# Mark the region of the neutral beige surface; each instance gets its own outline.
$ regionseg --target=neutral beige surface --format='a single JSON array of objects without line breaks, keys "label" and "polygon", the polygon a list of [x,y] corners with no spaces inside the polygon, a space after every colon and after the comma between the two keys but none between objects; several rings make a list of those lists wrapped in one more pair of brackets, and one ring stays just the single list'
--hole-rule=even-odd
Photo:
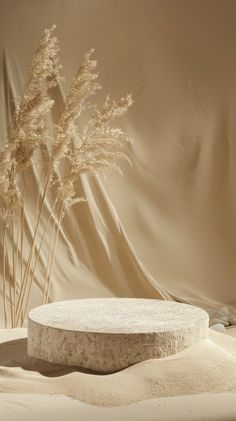
[{"label": "neutral beige surface", "polygon": [[[113,175],[104,180],[82,178],[81,191],[88,199],[88,203],[79,205],[64,221],[60,235],[52,288],[50,296],[52,300],[57,300],[94,296],[130,296],[160,298],[160,294],[205,307],[236,306],[235,264],[236,246],[236,183],[235,147],[236,131],[235,119],[236,99],[236,4],[234,0],[178,0],[47,0],[0,0],[0,95],[1,111],[0,115],[1,143],[5,141],[13,107],[12,98],[22,93],[27,70],[39,38],[44,28],[56,23],[62,52],[61,56],[66,78],[62,91],[66,91],[85,51],[94,46],[99,63],[100,80],[105,88],[98,101],[109,91],[116,99],[126,92],[133,91],[135,104],[122,124],[135,140],[129,151],[134,167],[124,166],[125,178]],[[29,307],[40,304],[42,296],[41,279],[45,277],[46,256],[42,254],[36,277],[37,281]],[[28,210],[25,231],[29,241],[32,235],[32,216]],[[58,103],[53,116],[57,120],[63,99],[62,92],[54,92]],[[33,173],[28,181],[33,201],[37,175]]]},{"label": "neutral beige surface", "polygon": [[[0,330],[0,413],[4,421],[36,421],[56,419],[60,421],[77,421],[79,416],[80,421],[144,421],[153,421],[159,419],[163,421],[235,421],[236,416],[235,397],[236,399],[235,376],[233,381],[233,372],[235,364],[236,346],[236,339],[229,336],[234,334],[235,328],[225,330],[228,335],[219,333],[209,330],[211,341],[206,348],[203,342],[198,349],[194,348],[183,353],[178,354],[173,358],[163,359],[162,364],[154,360],[144,364],[138,364],[130,370],[125,370],[117,375],[99,376],[78,372],[73,369],[68,371],[68,367],[55,365],[28,357],[26,350],[26,329]],[[231,385],[229,380],[231,376]]]},{"label": "neutral beige surface", "polygon": [[134,365],[117,373],[106,375],[98,375],[82,372],[72,367],[52,364],[27,356],[26,329],[15,329],[13,330],[0,331],[1,342],[0,347],[0,389],[3,393],[56,394],[64,395],[91,405],[110,407],[126,405],[149,399],[165,397],[193,395],[201,393],[213,393],[236,392],[236,338],[209,330],[209,338],[190,348],[175,355],[161,359],[145,361]]},{"label": "neutral beige surface", "polygon": [[208,334],[209,317],[205,311],[199,308],[185,304],[160,300],[124,298],[85,299],[74,300],[52,303],[38,307],[30,311],[28,317],[28,355],[55,363],[70,365],[101,372],[114,372],[148,359],[161,358],[177,353],[207,338]]},{"label": "neutral beige surface", "polygon": [[[46,0],[0,0],[0,117],[1,143],[5,142],[13,108],[12,98],[22,93],[28,67],[43,29],[56,23],[62,50],[62,62],[67,80],[61,92],[55,92],[58,104],[53,116],[57,120],[64,95],[85,51],[95,46],[104,93],[109,92],[118,99],[123,93],[133,91],[135,103],[123,125],[136,140],[130,150],[133,168],[124,165],[125,178],[113,175],[106,180],[84,178],[81,182],[81,191],[88,199],[88,203],[79,205],[65,220],[61,231],[50,299],[56,300],[95,296],[128,296],[160,298],[160,294],[205,307],[230,307],[235,312],[236,299],[235,266],[236,244],[235,144],[236,134],[235,118],[236,102],[236,4],[234,0]],[[235,338],[211,331],[211,339],[185,353],[164,360],[141,363],[114,376],[88,376],[84,373],[65,372],[65,368],[30,359],[26,352],[26,331],[1,332],[0,357],[0,390],[9,394],[3,411],[14,409],[13,393],[30,393],[30,398],[19,405],[11,420],[23,409],[30,412],[35,404],[32,394],[63,394],[91,404],[104,405],[124,405],[155,397],[177,395],[161,402],[161,410],[166,405],[170,410],[169,419],[178,418],[178,405],[182,403],[183,414],[188,405],[197,405],[196,413],[205,408],[201,418],[214,421],[235,420],[232,394],[226,396],[221,392],[236,390]],[[40,304],[42,296],[41,279],[45,277],[45,255],[42,255],[30,307]],[[28,241],[32,239],[32,215],[28,211],[25,228]],[[36,173],[27,181],[31,189],[30,200],[34,199],[35,185],[39,181]],[[152,411],[144,406],[145,417],[150,412],[150,421],[156,418],[156,408]],[[181,416],[181,421],[198,418],[193,412]],[[208,404],[209,392],[218,392],[212,405]],[[137,405],[134,419],[138,420],[142,410]],[[44,408],[40,397],[37,405]]]},{"label": "neutral beige surface", "polygon": [[41,421],[43,416],[45,421],[53,419],[60,421],[78,421],[78,419],[82,421],[158,421],[235,421],[236,415],[236,409],[235,405],[236,393],[206,394],[166,398],[151,399],[126,406],[115,408],[100,408],[82,403],[71,399],[61,395],[50,395],[10,394],[0,393],[0,411],[5,421],[16,421],[16,413],[18,421],[32,421],[32,416],[34,421]]},{"label": "neutral beige surface", "polygon": [[88,298],[90,299],[71,300],[52,303],[32,309],[28,316],[29,320],[47,327],[71,331],[99,333],[130,334],[164,332],[196,328],[201,325],[205,337],[208,325],[208,316],[206,312],[196,307],[184,304],[151,299],[121,298]]}]

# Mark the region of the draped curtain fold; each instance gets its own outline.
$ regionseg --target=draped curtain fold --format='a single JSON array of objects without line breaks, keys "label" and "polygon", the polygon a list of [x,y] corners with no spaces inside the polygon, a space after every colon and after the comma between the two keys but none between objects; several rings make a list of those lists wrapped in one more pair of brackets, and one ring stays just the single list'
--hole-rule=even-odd
[{"label": "draped curtain fold", "polygon": [[[79,188],[88,201],[69,211],[63,222],[59,237],[50,300],[57,300],[93,296],[128,296],[170,299],[195,304],[207,309],[226,307],[234,313],[236,309],[236,133],[235,112],[236,104],[236,3],[232,0],[220,1],[164,0],[0,0],[0,109],[1,146],[7,141],[14,107],[14,97],[22,94],[28,68],[42,31],[56,23],[56,34],[60,41],[61,58],[67,82],[53,93],[56,103],[52,116],[56,121],[62,107],[64,95],[85,51],[94,46],[99,65],[99,72],[103,90],[98,96],[98,102],[102,101],[107,92],[117,99],[127,92],[134,92],[134,105],[121,124],[135,140],[128,152],[134,166],[122,165],[124,177],[114,174],[93,177],[83,176]],[[42,293],[42,280],[46,263],[46,251],[42,249],[30,306],[40,304]],[[31,241],[34,218],[29,206],[26,215],[25,227],[27,241]],[[36,171],[31,174],[27,182],[33,201],[39,177]]]}]

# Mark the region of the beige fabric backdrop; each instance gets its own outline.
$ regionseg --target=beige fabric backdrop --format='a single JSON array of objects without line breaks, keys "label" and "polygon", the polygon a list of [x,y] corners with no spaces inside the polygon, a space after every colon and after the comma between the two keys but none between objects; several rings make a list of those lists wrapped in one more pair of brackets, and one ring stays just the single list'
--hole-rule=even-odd
[{"label": "beige fabric backdrop", "polygon": [[[55,300],[92,296],[125,296],[173,298],[207,308],[227,306],[236,310],[236,161],[236,2],[231,0],[0,0],[0,64],[1,144],[6,138],[12,111],[11,98],[22,93],[27,70],[43,29],[55,23],[61,46],[61,59],[66,77],[65,93],[85,51],[94,46],[99,63],[100,80],[104,88],[99,100],[108,93],[117,98],[130,91],[134,92],[135,103],[122,125],[135,140],[129,151],[134,166],[123,165],[125,178],[115,174],[107,178],[82,178],[81,189],[89,201],[73,210],[65,220],[61,231],[50,299]],[[46,257],[43,253],[30,306],[40,303],[40,281],[43,276]],[[26,231],[29,240],[32,232],[32,215],[28,211]],[[29,181],[33,198],[38,175],[33,174]],[[56,91],[58,113],[63,100],[63,94]]]}]

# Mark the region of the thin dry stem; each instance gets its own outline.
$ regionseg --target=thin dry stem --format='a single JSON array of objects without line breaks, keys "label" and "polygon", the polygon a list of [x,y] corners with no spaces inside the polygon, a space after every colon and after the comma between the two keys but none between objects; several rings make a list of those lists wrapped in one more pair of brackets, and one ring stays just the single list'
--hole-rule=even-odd
[{"label": "thin dry stem", "polygon": [[28,290],[26,298],[26,303],[24,309],[22,309],[23,313],[23,319],[26,313],[30,296],[30,293],[31,289],[35,274],[35,272],[40,254],[47,229],[51,219],[53,217],[53,213],[56,205],[57,204],[57,200],[56,199],[52,208],[46,223],[44,229],[38,249],[34,264],[31,276],[30,284]]},{"label": "thin dry stem", "polygon": [[23,176],[22,201],[21,213],[20,222],[20,232],[21,236],[20,253],[21,260],[20,263],[20,274],[21,272],[20,279],[20,290],[22,285],[23,279],[23,274],[24,258],[23,260],[24,252],[24,219],[25,201],[25,186],[26,182],[25,177],[25,173]]},{"label": "thin dry stem", "polygon": [[43,304],[47,303],[46,302],[46,294],[48,281],[50,269],[50,266],[53,254],[54,235],[56,227],[57,221],[58,220],[54,219],[50,241],[48,255],[46,270],[45,281],[43,296]]},{"label": "thin dry stem", "polygon": [[54,243],[53,248],[53,253],[50,268],[47,281],[47,285],[45,299],[45,303],[48,303],[49,295],[50,288],[52,279],[52,273],[55,261],[56,252],[58,239],[60,229],[62,220],[64,213],[64,206],[62,206],[61,209],[59,219],[57,225],[57,229]]},{"label": "thin dry stem", "polygon": [[4,229],[3,238],[3,295],[4,313],[4,318],[5,326],[6,328],[8,323],[7,316],[7,310],[6,291],[6,228],[4,223],[4,226],[3,231]]},{"label": "thin dry stem", "polygon": [[8,248],[7,239],[5,236],[5,251],[6,259],[8,270],[8,277],[9,275],[8,283],[9,295],[10,307],[11,325],[12,329],[14,326],[14,320],[13,307],[12,290],[12,278],[10,268],[10,262]]},{"label": "thin dry stem", "polygon": [[45,185],[42,200],[40,206],[39,213],[35,229],[32,243],[27,261],[22,284],[16,309],[16,323],[20,322],[19,321],[19,318],[23,308],[23,304],[26,297],[27,285],[27,281],[29,276],[31,265],[32,260],[34,253],[34,249],[36,241],[38,231],[40,224],[40,220],[42,213],[44,203],[50,179],[50,174],[48,174]]}]

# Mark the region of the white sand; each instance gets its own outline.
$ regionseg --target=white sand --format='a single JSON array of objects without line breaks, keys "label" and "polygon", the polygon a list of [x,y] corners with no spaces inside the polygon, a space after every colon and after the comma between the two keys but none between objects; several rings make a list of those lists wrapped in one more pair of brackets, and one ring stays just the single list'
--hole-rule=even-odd
[{"label": "white sand", "polygon": [[28,357],[26,349],[26,329],[16,329],[12,331],[0,331],[1,340],[0,349],[0,391],[5,393],[58,394],[64,395],[88,404],[108,407],[126,405],[148,399],[198,394],[203,393],[213,393],[236,392],[236,339],[228,335],[209,330],[209,339],[175,355],[162,359],[142,362],[114,374],[106,375],[97,375],[80,372],[72,367],[58,366]]},{"label": "white sand", "polygon": [[132,404],[128,406],[124,406],[113,408],[99,408],[95,406],[88,405],[61,395],[4,394],[0,394],[0,408],[1,420],[8,421],[47,421],[54,419],[58,421],[164,421],[195,421],[199,420],[206,421],[235,421],[236,417],[236,409],[235,407],[236,393],[223,393],[221,394],[205,394],[166,398],[152,399]]}]

